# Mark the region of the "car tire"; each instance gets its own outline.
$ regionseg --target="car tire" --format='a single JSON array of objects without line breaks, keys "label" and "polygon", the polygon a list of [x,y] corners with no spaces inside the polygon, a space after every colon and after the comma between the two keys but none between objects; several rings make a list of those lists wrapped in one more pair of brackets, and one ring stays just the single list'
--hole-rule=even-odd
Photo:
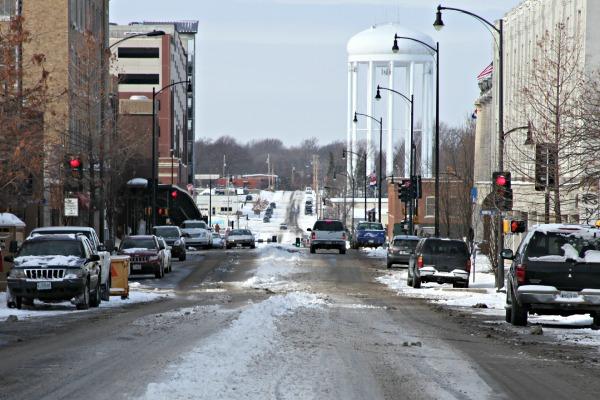
[{"label": "car tire", "polygon": [[17,296],[15,297],[15,301],[14,303],[16,308],[18,309],[22,309],[23,302],[23,298],[21,296]]},{"label": "car tire", "polygon": [[89,282],[86,282],[85,286],[84,287],[83,292],[81,296],[81,301],[80,301],[76,304],[76,308],[79,310],[85,310],[89,309],[90,305],[90,293]]},{"label": "car tire", "polygon": [[409,270],[407,273],[407,286],[412,287],[413,282],[413,278],[411,274],[410,273],[410,267]]},{"label": "car tire", "polygon": [[418,289],[421,288],[421,279],[415,275],[413,273],[412,282],[412,286],[414,289]]},{"label": "car tire", "polygon": [[385,263],[387,264],[387,268],[390,269],[392,267],[393,263],[389,262]]},{"label": "car tire", "polygon": [[596,330],[600,329],[600,313],[596,313],[592,314],[593,321],[592,326],[593,329]]},{"label": "car tire", "polygon": [[109,273],[109,275],[106,284],[102,285],[101,298],[102,301],[109,301],[110,299],[111,278],[110,274]]},{"label": "car tire", "polygon": [[515,326],[527,326],[528,313],[526,309],[521,305],[517,301],[512,291],[511,292],[511,324]]},{"label": "car tire", "polygon": [[316,253],[316,248],[314,246],[310,246],[310,253],[312,254]]},{"label": "car tire", "polygon": [[180,260],[178,261],[185,261],[186,259],[186,254],[185,252],[181,255],[180,255],[178,259]]},{"label": "car tire", "polygon": [[346,249],[344,248],[340,248],[339,250],[339,254],[343,255],[346,254]]},{"label": "car tire", "polygon": [[100,282],[99,280],[94,291],[94,295],[90,297],[90,307],[94,308],[99,307],[99,306],[101,302],[101,292],[100,294],[101,288]]},{"label": "car tire", "polygon": [[155,272],[155,278],[158,279],[162,279],[164,276],[164,266],[161,264],[158,271]]},{"label": "car tire", "polygon": [[505,310],[505,320],[508,324],[509,323],[511,322],[512,315],[511,317],[512,311],[512,307],[510,304],[509,300],[510,298],[509,289],[507,289],[506,301]]}]

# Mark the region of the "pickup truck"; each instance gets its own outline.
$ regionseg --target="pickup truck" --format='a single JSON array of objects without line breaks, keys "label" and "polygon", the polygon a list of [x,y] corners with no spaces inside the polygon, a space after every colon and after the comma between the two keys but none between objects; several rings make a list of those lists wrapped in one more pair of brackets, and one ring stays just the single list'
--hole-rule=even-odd
[{"label": "pickup truck", "polygon": [[30,233],[30,237],[37,235],[66,234],[84,234],[90,242],[94,251],[96,251],[100,259],[99,263],[101,268],[100,274],[101,294],[101,299],[104,301],[110,301],[111,273],[111,254],[112,248],[107,249],[105,245],[101,243],[94,228],[79,226],[55,226],[53,227],[46,227],[36,228]]},{"label": "pickup truck", "polygon": [[351,246],[354,249],[358,249],[362,247],[371,247],[376,248],[384,245],[386,237],[385,231],[382,224],[378,222],[359,222],[356,227]]},{"label": "pickup truck", "polygon": [[549,314],[565,316],[577,314],[590,314],[596,327],[600,326],[600,229],[591,226],[564,224],[542,224],[533,227],[524,238],[515,253],[509,249],[502,250],[502,258],[513,261],[507,276],[506,307],[506,321],[517,326],[527,325],[528,314]]},{"label": "pickup truck", "polygon": [[311,232],[310,241],[310,253],[315,253],[317,249],[338,249],[340,254],[346,254],[346,233],[342,222],[338,220],[328,220],[317,220],[312,229],[308,228],[307,231]]}]

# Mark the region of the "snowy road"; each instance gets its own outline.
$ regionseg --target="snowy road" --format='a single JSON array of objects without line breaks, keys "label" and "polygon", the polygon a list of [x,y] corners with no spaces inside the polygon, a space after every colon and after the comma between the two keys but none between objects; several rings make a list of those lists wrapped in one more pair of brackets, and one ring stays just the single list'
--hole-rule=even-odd
[{"label": "snowy road", "polygon": [[[260,227],[262,234],[278,234],[284,243],[259,245],[255,250],[208,251],[195,253],[184,263],[175,263],[175,273],[165,281],[139,280],[141,286],[170,292],[151,302],[137,302],[124,307],[106,307],[83,313],[61,313],[0,323],[0,399],[327,399],[596,399],[600,390],[597,348],[560,343],[553,337],[531,337],[527,330],[508,329],[497,314],[475,314],[451,310],[407,295],[385,285],[400,271],[389,274],[382,259],[351,250],[345,256],[330,252],[311,253],[289,245],[298,233],[312,223],[304,214],[295,223],[286,209],[302,201],[302,194],[285,193],[278,197],[278,218],[294,225],[286,232]],[[262,223],[258,218],[250,227]]]}]

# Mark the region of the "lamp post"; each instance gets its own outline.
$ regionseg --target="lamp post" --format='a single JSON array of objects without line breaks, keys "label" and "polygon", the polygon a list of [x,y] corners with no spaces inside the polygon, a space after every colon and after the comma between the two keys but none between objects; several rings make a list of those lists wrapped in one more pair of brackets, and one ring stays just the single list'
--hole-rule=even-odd
[{"label": "lamp post", "polygon": [[174,82],[162,88],[157,92],[153,86],[152,93],[152,179],[153,183],[152,190],[152,199],[151,203],[152,209],[152,227],[156,225],[157,190],[158,184],[157,162],[156,129],[156,97],[165,90],[179,84],[187,84],[187,91],[191,93],[192,89],[191,82],[188,80],[181,80],[183,81]]},{"label": "lamp post", "polygon": [[365,158],[364,159],[365,166],[364,187],[364,210],[365,220],[367,220],[367,181],[366,177],[367,163],[367,156],[365,152],[365,154],[361,154],[351,151],[347,150],[343,150],[342,157],[342,159],[345,159],[347,153],[355,155],[360,158],[361,157]]},{"label": "lamp post", "polygon": [[165,32],[161,30],[152,30],[154,31],[144,33],[140,33],[129,35],[117,41],[109,46],[109,49],[111,49],[122,42],[133,38],[145,36],[145,37],[149,37],[164,36]]},{"label": "lamp post", "polygon": [[[358,122],[357,116],[363,116],[369,118],[379,124],[379,163],[378,186],[378,222],[381,222],[381,216],[382,184],[382,178],[383,174],[382,167],[382,135],[383,123],[382,118],[378,119],[366,114],[356,112],[354,113],[353,124]],[[366,166],[366,159],[365,164]],[[367,171],[364,172],[367,173]]]},{"label": "lamp post", "polygon": [[[385,90],[401,96],[404,99],[409,102],[410,108],[410,160],[409,165],[410,167],[409,176],[412,182],[412,176],[416,174],[416,154],[414,140],[414,94],[409,97],[400,92],[395,90],[391,88],[382,87],[378,84],[375,99],[380,101],[381,97],[380,90]],[[415,207],[414,209],[413,199],[411,199],[409,206],[409,227],[411,234],[414,232],[414,221]]]},{"label": "lamp post", "polygon": [[[498,59],[499,63],[498,68],[499,77],[498,98],[498,171],[504,171],[504,165],[503,159],[504,151],[504,137],[505,139],[503,113],[504,115],[504,65],[503,42],[503,18],[499,19],[499,28],[492,23],[478,15],[462,9],[442,6],[438,4],[436,15],[436,19],[433,25],[436,30],[441,30],[444,26],[442,18],[442,10],[456,11],[470,16],[474,18],[493,29],[499,36],[498,51]],[[504,245],[504,236],[503,227],[501,223],[501,216],[498,216],[497,243],[497,252],[496,256],[498,261],[496,284],[497,289],[502,289],[504,286],[504,261],[501,256],[501,251]]]},{"label": "lamp post", "polygon": [[440,200],[440,180],[439,151],[440,140],[439,131],[439,124],[440,120],[439,115],[439,98],[440,100],[439,91],[440,87],[439,72],[440,68],[439,67],[440,55],[439,42],[436,42],[436,46],[434,47],[425,42],[415,38],[403,36],[399,36],[395,34],[392,50],[395,54],[399,52],[398,39],[410,40],[419,43],[436,53],[436,106],[435,104],[436,112],[435,148],[434,158],[435,168],[435,206],[434,229],[434,235],[438,238],[440,234],[439,230],[440,226],[440,208],[439,204]]},{"label": "lamp post", "polygon": [[[354,222],[355,200],[355,183],[354,176],[349,176],[348,174],[344,173],[338,173],[334,172],[333,179],[335,182],[338,174],[344,176],[349,177],[351,181],[352,204],[352,211],[351,226],[354,227]],[[346,224],[347,220],[347,215],[346,208],[345,204],[347,195],[347,183],[348,179],[345,180],[344,201],[344,213],[345,215],[344,220],[344,224]]]}]

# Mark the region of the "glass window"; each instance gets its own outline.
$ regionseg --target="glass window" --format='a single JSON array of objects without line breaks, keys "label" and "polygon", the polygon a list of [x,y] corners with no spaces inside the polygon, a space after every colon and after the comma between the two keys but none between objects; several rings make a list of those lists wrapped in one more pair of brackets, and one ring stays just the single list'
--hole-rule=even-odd
[{"label": "glass window", "polygon": [[342,231],[344,230],[343,225],[340,221],[330,220],[326,220],[322,221],[317,221],[314,226],[312,230],[323,231]]},{"label": "glass window", "polygon": [[363,222],[358,224],[357,229],[360,230],[383,230],[383,227],[381,223],[375,222]]},{"label": "glass window", "polygon": [[180,236],[179,229],[176,227],[156,227],[153,229],[153,233],[157,236],[165,238],[179,238]]},{"label": "glass window", "polygon": [[185,222],[182,224],[182,228],[187,229],[207,229],[207,226],[205,222],[203,221],[194,221],[192,222]]},{"label": "glass window", "polygon": [[435,213],[435,197],[433,196],[427,196],[425,200],[425,217],[434,217]]},{"label": "glass window", "polygon": [[415,250],[419,240],[403,239],[395,239],[393,243],[393,247],[398,248],[402,250],[408,250],[412,251]]},{"label": "glass window", "polygon": [[121,245],[121,249],[141,248],[142,249],[157,249],[155,241],[151,238],[133,238],[131,237],[124,240]]},{"label": "glass window", "polygon": [[21,249],[18,254],[19,257],[26,256],[51,256],[55,255],[60,256],[69,256],[84,257],[85,252],[81,240],[35,240],[33,241],[25,241]]},{"label": "glass window", "polygon": [[119,74],[119,84],[144,84],[155,85],[159,84],[159,74]]},{"label": "glass window", "polygon": [[159,58],[159,48],[147,47],[118,47],[118,58]]},{"label": "glass window", "polygon": [[0,0],[0,18],[5,19],[7,19],[15,15],[16,9],[16,0]]}]

